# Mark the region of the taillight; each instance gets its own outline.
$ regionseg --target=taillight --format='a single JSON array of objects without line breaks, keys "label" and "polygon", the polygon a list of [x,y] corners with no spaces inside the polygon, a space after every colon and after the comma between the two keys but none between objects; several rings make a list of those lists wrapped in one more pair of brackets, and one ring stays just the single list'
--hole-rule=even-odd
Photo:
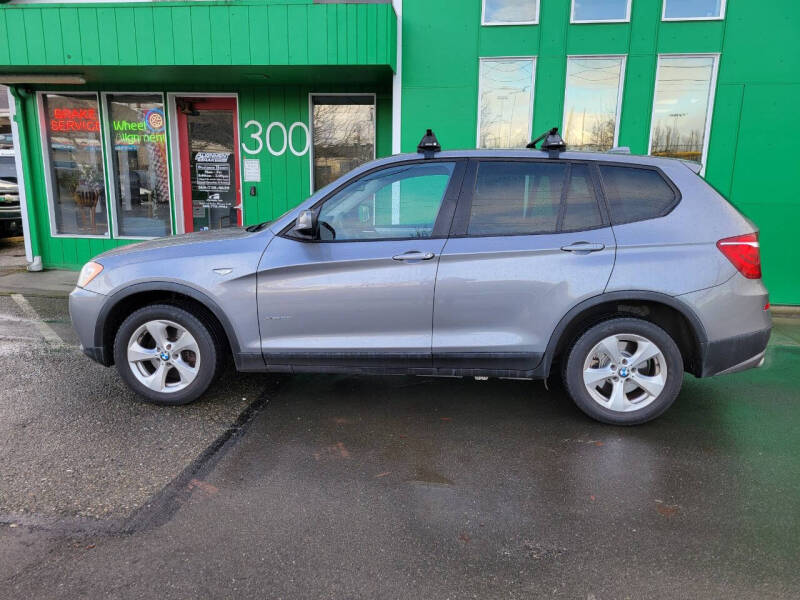
[{"label": "taillight", "polygon": [[758,233],[752,233],[723,239],[717,242],[717,247],[731,262],[744,277],[752,279],[757,279],[761,277],[760,253],[759,248]]}]

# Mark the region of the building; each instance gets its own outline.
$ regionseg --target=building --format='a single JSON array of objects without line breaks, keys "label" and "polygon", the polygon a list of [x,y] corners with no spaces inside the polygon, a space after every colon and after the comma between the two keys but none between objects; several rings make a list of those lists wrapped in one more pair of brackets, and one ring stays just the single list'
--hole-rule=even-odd
[{"label": "building", "polygon": [[797,193],[800,156],[792,141],[800,136],[800,120],[794,107],[800,95],[800,4],[783,0],[394,0],[217,0],[53,3],[43,0],[13,0],[0,7],[0,83],[10,86],[19,162],[23,173],[30,257],[48,267],[76,268],[103,249],[151,237],[258,222],[273,218],[362,161],[414,148],[425,128],[432,127],[445,147],[522,146],[537,134],[557,124],[571,146],[601,150],[617,146],[701,162],[704,177],[760,226],[765,279],[775,303],[800,304],[800,276],[794,263],[794,228],[800,221],[800,198]]}]

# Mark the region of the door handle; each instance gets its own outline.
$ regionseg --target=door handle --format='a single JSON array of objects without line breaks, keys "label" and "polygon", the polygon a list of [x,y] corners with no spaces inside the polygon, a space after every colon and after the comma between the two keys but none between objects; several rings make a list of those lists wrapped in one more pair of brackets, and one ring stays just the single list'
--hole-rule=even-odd
[{"label": "door handle", "polygon": [[407,252],[393,256],[393,260],[400,261],[410,261],[429,260],[435,257],[434,253],[430,252],[412,251]]},{"label": "door handle", "polygon": [[561,247],[561,251],[572,252],[578,254],[586,254],[602,250],[606,247],[601,243],[591,243],[583,241],[578,242],[565,246]]}]

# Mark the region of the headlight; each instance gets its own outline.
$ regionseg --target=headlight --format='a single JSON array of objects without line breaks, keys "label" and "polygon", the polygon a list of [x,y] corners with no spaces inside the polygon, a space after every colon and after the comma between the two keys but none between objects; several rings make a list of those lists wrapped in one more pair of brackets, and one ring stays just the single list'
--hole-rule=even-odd
[{"label": "headlight", "polygon": [[80,272],[77,283],[77,287],[85,288],[96,276],[100,274],[103,269],[102,265],[96,262],[90,261],[84,265]]}]

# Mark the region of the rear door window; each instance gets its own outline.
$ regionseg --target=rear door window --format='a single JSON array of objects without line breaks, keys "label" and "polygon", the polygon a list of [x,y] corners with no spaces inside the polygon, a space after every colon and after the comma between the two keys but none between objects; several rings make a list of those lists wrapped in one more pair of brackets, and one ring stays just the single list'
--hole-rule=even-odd
[{"label": "rear door window", "polygon": [[481,161],[478,166],[467,229],[467,234],[475,236],[544,234],[571,230],[595,228],[603,224],[588,167],[584,164],[523,161]]},{"label": "rear door window", "polygon": [[599,165],[603,188],[609,209],[612,224],[619,224],[655,218],[666,215],[675,205],[677,198],[674,190],[657,170],[638,167]]}]

